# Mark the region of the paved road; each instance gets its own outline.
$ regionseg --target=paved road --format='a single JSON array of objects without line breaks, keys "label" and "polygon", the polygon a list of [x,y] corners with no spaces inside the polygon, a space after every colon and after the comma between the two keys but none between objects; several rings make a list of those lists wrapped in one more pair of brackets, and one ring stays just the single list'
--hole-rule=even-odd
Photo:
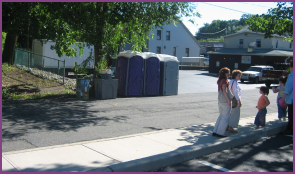
[{"label": "paved road", "polygon": [[[45,100],[29,100],[5,102],[2,103],[2,150],[3,152],[55,145],[122,136],[127,135],[172,128],[177,128],[206,123],[215,122],[218,115],[217,100],[217,87],[216,83],[217,77],[211,75],[206,71],[189,71],[184,70],[180,71],[179,88],[179,95],[150,97],[124,97],[111,100],[98,100],[80,101],[73,99]],[[243,99],[243,105],[241,117],[255,116],[257,112],[255,108],[259,95],[259,87],[263,84],[241,84]],[[276,95],[272,93],[269,96],[271,103],[268,109],[269,113],[277,112],[276,103],[275,104]]]},{"label": "paved road", "polygon": [[[209,73],[207,72],[209,71],[195,70],[180,70],[179,77],[179,86],[178,93],[181,94],[195,93],[212,92],[216,92],[217,90],[217,83],[216,85],[217,79],[217,74]],[[247,90],[258,89],[262,86],[266,85],[262,82],[255,84],[247,81],[243,83],[238,82],[240,86],[243,91]],[[275,86],[277,85],[275,84],[271,84]],[[256,91],[259,92],[259,91],[260,90]]]},{"label": "paved road", "polygon": [[279,134],[271,137],[265,137],[255,142],[233,148],[230,148],[226,150],[201,157],[201,158],[191,160],[178,164],[161,168],[153,172],[225,172],[229,171],[236,172],[293,172],[293,137],[285,136]]}]

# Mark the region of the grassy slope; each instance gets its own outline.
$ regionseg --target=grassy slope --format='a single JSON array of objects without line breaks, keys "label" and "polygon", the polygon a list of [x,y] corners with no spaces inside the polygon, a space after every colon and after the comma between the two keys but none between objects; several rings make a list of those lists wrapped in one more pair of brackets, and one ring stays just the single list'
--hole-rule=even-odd
[{"label": "grassy slope", "polygon": [[71,90],[66,88],[61,84],[57,83],[57,82],[41,78],[31,74],[23,70],[21,70],[14,66],[9,66],[5,63],[2,67],[2,100],[20,99],[39,98],[54,98],[75,97],[75,92]]}]

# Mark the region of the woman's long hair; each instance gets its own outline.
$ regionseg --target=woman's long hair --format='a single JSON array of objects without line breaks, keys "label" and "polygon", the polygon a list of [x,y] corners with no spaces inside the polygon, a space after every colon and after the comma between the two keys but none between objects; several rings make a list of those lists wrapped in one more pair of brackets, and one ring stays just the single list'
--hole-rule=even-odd
[{"label": "woman's long hair", "polygon": [[226,67],[225,67],[221,69],[220,69],[218,78],[217,85],[220,81],[220,80],[224,79],[227,80],[228,79],[225,74],[228,73],[230,73],[230,69]]}]

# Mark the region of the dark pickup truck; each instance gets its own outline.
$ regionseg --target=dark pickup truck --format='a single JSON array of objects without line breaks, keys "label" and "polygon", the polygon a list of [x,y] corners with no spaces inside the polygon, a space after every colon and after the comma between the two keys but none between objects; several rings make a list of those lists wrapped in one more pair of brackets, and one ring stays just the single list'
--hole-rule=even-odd
[{"label": "dark pickup truck", "polygon": [[282,76],[286,76],[286,78],[289,74],[288,69],[290,68],[290,64],[288,63],[279,63],[281,64],[277,64],[274,66],[275,70],[263,70],[262,72],[262,76],[265,80],[265,85],[268,87],[270,87],[271,84],[278,84],[278,79]]}]

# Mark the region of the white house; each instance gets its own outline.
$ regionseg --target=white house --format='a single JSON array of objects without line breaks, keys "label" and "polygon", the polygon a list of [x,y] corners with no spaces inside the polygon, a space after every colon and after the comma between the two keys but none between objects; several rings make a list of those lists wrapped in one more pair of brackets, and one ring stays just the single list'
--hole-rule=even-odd
[{"label": "white house", "polygon": [[[51,47],[52,46],[56,44],[55,42],[50,40],[49,41],[43,40],[43,44],[38,40],[34,39],[32,43],[32,52],[36,54],[41,55],[42,57],[38,56],[41,58],[43,59],[42,63],[44,67],[50,68],[54,68],[58,67],[57,60],[61,60],[61,61],[65,60],[65,67],[66,69],[70,69],[77,65],[81,64],[85,59],[90,56],[91,49],[92,51],[92,57],[94,54],[94,46],[92,45],[88,48],[86,45],[84,48],[83,53],[81,56],[80,54],[78,46],[74,45],[70,46],[77,50],[77,56],[75,57],[70,57],[70,58],[65,55],[63,55],[60,57],[57,55],[56,50],[52,50]],[[89,64],[90,69],[94,69],[93,61],[90,61]],[[39,57],[37,56],[35,56],[35,57]]]},{"label": "white house", "polygon": [[272,38],[264,38],[264,33],[256,32],[250,30],[246,27],[236,33],[224,36],[224,48],[218,50],[207,52],[210,56],[209,65],[209,73],[218,73],[221,67],[227,67],[232,70],[239,69],[243,71],[247,70],[250,66],[257,65],[269,65],[273,66],[278,63],[284,63],[288,62],[293,59],[293,46],[292,42],[284,41],[284,36],[280,36],[275,33]]},{"label": "white house", "polygon": [[[154,36],[152,38],[150,33],[150,40],[146,40],[148,48],[143,50],[145,52],[153,52],[159,54],[164,54],[171,55],[177,57],[178,61],[182,62],[182,57],[199,57],[200,55],[201,45],[195,38],[188,29],[182,22],[180,22],[175,24],[165,25],[161,27],[157,27],[153,29]],[[120,50],[130,50],[131,46],[131,44],[127,44]]]},{"label": "white house", "polygon": [[254,43],[255,49],[268,49],[289,50],[293,50],[293,46],[292,42],[286,41],[284,41],[284,36],[279,36],[278,34],[274,34],[272,38],[264,38],[264,33],[257,32],[251,31],[253,30],[248,29],[248,26],[241,30],[236,33],[224,36],[223,35],[224,39],[225,48],[247,48],[249,44],[250,43]]}]

